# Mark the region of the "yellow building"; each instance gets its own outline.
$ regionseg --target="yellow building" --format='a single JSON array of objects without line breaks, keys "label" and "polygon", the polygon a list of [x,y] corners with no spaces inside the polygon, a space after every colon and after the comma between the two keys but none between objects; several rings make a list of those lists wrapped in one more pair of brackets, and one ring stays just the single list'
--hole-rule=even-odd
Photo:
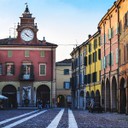
[{"label": "yellow building", "polygon": [[85,43],[86,47],[86,50],[85,63],[86,61],[85,68],[86,66],[85,71],[85,79],[86,89],[85,87],[86,93],[86,98],[87,102],[87,106],[90,100],[90,98],[94,99],[96,101],[94,102],[100,103],[101,90],[101,86],[100,82],[101,78],[100,79],[101,65],[101,57],[100,40],[100,35],[99,31],[97,32],[93,35],[89,35],[89,38],[86,44]]},{"label": "yellow building", "polygon": [[56,63],[56,91],[57,95],[56,93],[57,101],[57,107],[69,107],[71,104],[71,89],[70,85],[71,71],[71,59],[65,59],[65,60],[57,62]]}]

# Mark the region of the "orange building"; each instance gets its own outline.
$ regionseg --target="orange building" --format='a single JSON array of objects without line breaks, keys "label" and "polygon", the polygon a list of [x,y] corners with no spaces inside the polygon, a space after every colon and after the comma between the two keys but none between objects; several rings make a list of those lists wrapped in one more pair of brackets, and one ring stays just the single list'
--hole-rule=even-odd
[{"label": "orange building", "polygon": [[128,79],[128,0],[119,0],[118,5],[117,5],[119,9],[119,29],[120,27],[119,44],[120,53],[119,60],[120,60],[119,63],[119,112],[122,113],[127,113],[128,115],[128,81],[127,83]]}]

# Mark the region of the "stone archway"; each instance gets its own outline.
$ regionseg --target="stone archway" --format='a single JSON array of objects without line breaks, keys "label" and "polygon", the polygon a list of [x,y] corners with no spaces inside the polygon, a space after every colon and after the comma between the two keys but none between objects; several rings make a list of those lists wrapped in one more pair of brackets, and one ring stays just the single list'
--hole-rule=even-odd
[{"label": "stone archway", "polygon": [[91,91],[91,99],[95,99],[95,96],[94,91]]},{"label": "stone archway", "polygon": [[7,98],[8,96],[8,108],[17,108],[17,92],[16,88],[12,85],[8,85],[4,86],[4,88],[2,90],[2,94],[6,96]]},{"label": "stone archway", "polygon": [[86,107],[88,110],[90,103],[90,95],[88,91],[86,93]]},{"label": "stone archway", "polygon": [[117,111],[117,84],[115,76],[112,78],[112,109],[113,111]]},{"label": "stone archway", "polygon": [[107,78],[106,85],[106,110],[110,111],[110,82]]},{"label": "stone archway", "polygon": [[100,105],[100,91],[98,90],[96,90],[95,103],[99,105]]},{"label": "stone archway", "polygon": [[57,98],[57,107],[65,107],[65,97],[62,95],[58,95]]},{"label": "stone archway", "polygon": [[105,85],[103,80],[102,82],[101,91],[102,99],[102,103],[101,104],[104,109],[105,107]]},{"label": "stone archway", "polygon": [[120,84],[120,111],[121,113],[125,113],[126,111],[126,95],[125,82],[126,82],[124,78],[122,78]]},{"label": "stone archway", "polygon": [[47,102],[50,102],[50,90],[48,86],[46,85],[40,85],[37,89],[37,103],[39,99],[40,100],[42,101],[42,106],[45,107],[46,107]]}]

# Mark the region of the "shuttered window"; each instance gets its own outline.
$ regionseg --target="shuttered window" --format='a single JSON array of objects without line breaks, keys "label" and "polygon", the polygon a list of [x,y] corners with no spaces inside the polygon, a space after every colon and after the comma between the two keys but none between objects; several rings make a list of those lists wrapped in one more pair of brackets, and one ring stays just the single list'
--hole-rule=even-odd
[{"label": "shuttered window", "polygon": [[40,51],[40,55],[41,57],[45,57],[45,51]]},{"label": "shuttered window", "polygon": [[8,53],[8,57],[12,57],[12,51],[9,50]]},{"label": "shuttered window", "polygon": [[42,76],[46,75],[46,64],[40,64],[39,67],[39,75]]},{"label": "shuttered window", "polygon": [[6,63],[6,73],[9,77],[9,75],[14,75],[15,70],[14,63]]}]

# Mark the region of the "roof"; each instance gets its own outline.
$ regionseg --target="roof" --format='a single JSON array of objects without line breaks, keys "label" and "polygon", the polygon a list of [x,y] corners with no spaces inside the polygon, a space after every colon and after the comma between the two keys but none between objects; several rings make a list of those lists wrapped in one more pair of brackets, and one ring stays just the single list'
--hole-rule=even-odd
[{"label": "roof", "polygon": [[18,40],[15,38],[3,38],[5,39],[0,39],[0,46],[6,46],[4,45],[9,46],[39,46],[52,47],[56,47],[59,45],[52,43],[50,43],[45,41],[45,42],[42,40],[43,41],[39,40],[38,39],[39,43],[37,44],[30,44],[32,43],[28,44],[30,43],[23,44],[16,42]]},{"label": "roof", "polygon": [[56,66],[71,66],[72,64],[72,59],[64,59],[64,60],[56,62]]}]

